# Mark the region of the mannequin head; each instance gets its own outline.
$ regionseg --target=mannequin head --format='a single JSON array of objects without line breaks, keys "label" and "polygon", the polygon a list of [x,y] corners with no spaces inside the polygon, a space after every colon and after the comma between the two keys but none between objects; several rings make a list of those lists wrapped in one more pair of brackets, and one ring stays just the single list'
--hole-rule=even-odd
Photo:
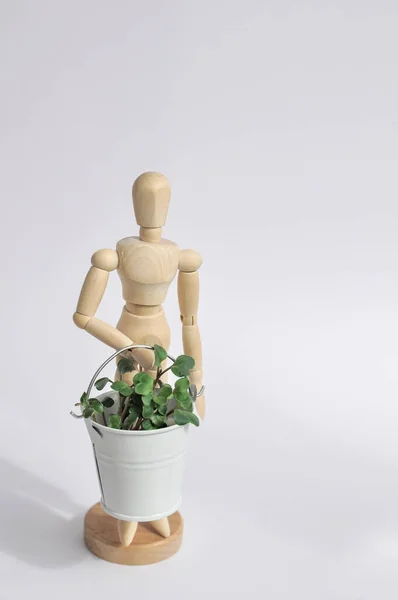
[{"label": "mannequin head", "polygon": [[165,224],[167,216],[171,192],[169,182],[165,176],[156,172],[147,172],[140,175],[134,182],[132,192],[134,210],[137,224],[142,228],[160,228]]}]

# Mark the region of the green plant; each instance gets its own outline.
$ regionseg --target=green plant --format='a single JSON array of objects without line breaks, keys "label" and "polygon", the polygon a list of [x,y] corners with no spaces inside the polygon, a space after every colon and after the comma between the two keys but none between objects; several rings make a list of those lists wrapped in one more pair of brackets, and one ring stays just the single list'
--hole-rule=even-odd
[{"label": "green plant", "polygon": [[[182,425],[189,423],[199,427],[199,418],[194,414],[193,409],[197,394],[196,386],[189,383],[188,374],[195,364],[193,357],[182,355],[178,356],[172,365],[162,370],[161,363],[168,357],[165,349],[158,345],[154,345],[155,360],[154,364],[157,370],[155,379],[143,371],[136,373],[131,386],[122,380],[123,374],[134,371],[135,365],[132,358],[121,358],[117,364],[120,380],[113,381],[106,377],[98,379],[95,383],[96,390],[102,391],[107,384],[120,395],[117,412],[110,414],[106,419],[104,409],[113,407],[115,403],[112,397],[106,397],[101,401],[96,398],[88,398],[85,391],[76,406],[80,406],[84,417],[87,418],[100,416],[105,425],[114,429],[133,430],[151,430],[163,428],[173,424]],[[169,369],[178,379],[174,382],[174,387],[162,381],[162,377]]]}]

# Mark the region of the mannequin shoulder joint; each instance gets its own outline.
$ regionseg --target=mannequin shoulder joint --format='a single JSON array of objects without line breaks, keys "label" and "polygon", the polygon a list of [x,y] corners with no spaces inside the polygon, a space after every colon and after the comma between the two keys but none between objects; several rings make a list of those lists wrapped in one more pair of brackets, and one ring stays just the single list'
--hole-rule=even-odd
[{"label": "mannequin shoulder joint", "polygon": [[109,272],[114,270],[118,267],[119,261],[118,253],[114,250],[110,249],[102,249],[97,251],[92,255],[91,260],[91,264],[95,267]]},{"label": "mannequin shoulder joint", "polygon": [[179,270],[183,272],[193,272],[197,271],[200,267],[202,263],[202,258],[200,254],[196,251],[191,249],[186,249],[181,251],[180,255],[179,266]]}]

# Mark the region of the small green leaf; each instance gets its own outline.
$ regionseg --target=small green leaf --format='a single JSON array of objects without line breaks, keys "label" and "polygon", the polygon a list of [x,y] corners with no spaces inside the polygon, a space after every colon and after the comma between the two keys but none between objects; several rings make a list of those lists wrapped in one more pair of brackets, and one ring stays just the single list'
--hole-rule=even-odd
[{"label": "small green leaf", "polygon": [[157,367],[159,367],[163,361],[167,358],[167,352],[164,348],[159,345],[155,344],[154,347],[155,360],[154,365]]},{"label": "small green leaf", "polygon": [[144,396],[148,394],[153,390],[154,381],[151,376],[144,372],[140,372],[135,375],[133,380],[135,392]]},{"label": "small green leaf", "polygon": [[197,416],[193,413],[188,411],[176,409],[173,414],[174,420],[177,425],[184,425],[188,423],[190,423],[196,426],[199,426],[199,420]]},{"label": "small green leaf", "polygon": [[90,399],[89,402],[89,407],[96,413],[102,414],[104,411],[104,407],[102,403],[99,400],[95,399]]},{"label": "small green leaf", "polygon": [[114,381],[116,382],[112,383],[111,388],[117,391],[123,396],[127,397],[129,396],[133,393],[133,389],[126,383],[122,381]]},{"label": "small green leaf", "polygon": [[187,392],[187,391],[189,387],[189,380],[187,377],[183,377],[175,381],[175,389],[179,391],[182,391]]},{"label": "small green leaf", "polygon": [[142,371],[135,374],[133,381],[134,385],[136,385],[142,382],[144,382],[144,383],[149,380],[152,380],[151,376],[146,373],[147,372]]},{"label": "small green leaf", "polygon": [[135,417],[136,418],[140,415],[140,411],[134,406],[131,406],[129,409],[129,415],[131,415]]},{"label": "small green leaf", "polygon": [[108,420],[108,425],[110,428],[119,429],[121,428],[121,419],[120,415],[116,414],[111,414],[113,415],[109,415]]},{"label": "small green leaf", "polygon": [[161,406],[167,405],[168,399],[161,396],[155,396],[153,399],[154,403],[156,403],[156,405]]},{"label": "small green leaf", "polygon": [[178,400],[178,402],[182,409],[186,410],[187,411],[192,411],[193,405],[191,398],[188,396],[187,396],[181,400]]},{"label": "small green leaf", "polygon": [[164,423],[165,417],[160,414],[156,414],[151,417],[151,421],[153,425],[158,428],[162,426]]},{"label": "small green leaf", "polygon": [[157,428],[151,423],[152,422],[148,419],[145,419],[142,424],[142,428],[145,430],[153,430]]},{"label": "small green leaf", "polygon": [[151,405],[153,396],[151,392],[143,396],[142,397],[142,402],[145,406],[149,406]]},{"label": "small green leaf", "polygon": [[162,396],[166,398],[170,397],[170,396],[172,393],[172,386],[166,383],[160,388],[156,388],[156,392],[158,396]]},{"label": "small green leaf", "polygon": [[183,403],[190,399],[189,395],[188,393],[184,391],[180,391],[176,390],[174,394],[176,399],[179,403]]},{"label": "small green leaf", "polygon": [[86,392],[83,392],[83,393],[80,399],[80,402],[84,408],[85,407],[88,405],[88,397]]},{"label": "small green leaf", "polygon": [[102,378],[101,378],[95,382],[95,388],[100,391],[101,390],[106,386],[108,382],[111,382],[110,378],[104,377]]},{"label": "small green leaf", "polygon": [[94,410],[92,408],[88,408],[88,407],[84,409],[83,414],[84,418],[89,418],[94,414]]},{"label": "small green leaf", "polygon": [[137,393],[144,396],[149,394],[149,392],[151,392],[153,388],[153,381],[151,377],[151,382],[147,381],[148,382],[143,382],[136,384],[134,390],[135,388],[136,393]]},{"label": "small green leaf", "polygon": [[177,401],[181,404],[186,403],[190,398],[188,392],[189,385],[189,381],[188,378],[184,377],[182,378],[177,380],[175,383],[174,395],[175,395]]},{"label": "small green leaf", "polygon": [[151,418],[154,412],[153,408],[150,406],[145,406],[144,404],[142,411],[142,416],[145,418]]},{"label": "small green leaf", "polygon": [[103,406],[107,408],[109,408],[113,406],[114,405],[114,401],[113,398],[109,397],[106,397],[102,402]]},{"label": "small green leaf", "polygon": [[181,392],[176,391],[174,395],[175,395],[176,400],[180,403],[182,403],[191,398],[189,396],[187,393]]},{"label": "small green leaf", "polygon": [[132,358],[122,358],[118,361],[117,365],[117,369],[118,369],[120,374],[122,375],[126,373],[131,372],[134,370],[134,362]]},{"label": "small green leaf", "polygon": [[164,404],[157,407],[157,412],[161,415],[166,415],[168,408],[167,404]]},{"label": "small green leaf", "polygon": [[158,389],[156,389],[156,393],[154,396],[153,400],[154,400],[156,404],[161,405],[165,404],[170,397],[172,396],[173,392],[172,388],[169,384],[165,384],[162,388]]},{"label": "small green leaf", "polygon": [[129,414],[125,420],[123,424],[123,429],[129,429],[131,426],[136,420],[139,415],[139,414],[135,407],[130,407],[129,412]]},{"label": "small green leaf", "polygon": [[194,367],[195,363],[194,359],[192,357],[184,355],[179,355],[171,368],[172,373],[178,377],[182,377],[187,376],[192,368]]},{"label": "small green leaf", "polygon": [[131,396],[131,401],[136,407],[140,409],[142,407],[142,403],[143,404],[141,395],[137,394],[134,391],[133,394]]}]

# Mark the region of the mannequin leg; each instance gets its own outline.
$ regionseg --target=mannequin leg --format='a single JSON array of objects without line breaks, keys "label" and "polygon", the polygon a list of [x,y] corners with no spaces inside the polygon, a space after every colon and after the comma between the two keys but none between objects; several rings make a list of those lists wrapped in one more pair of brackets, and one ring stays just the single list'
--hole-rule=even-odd
[{"label": "mannequin leg", "polygon": [[125,547],[129,546],[134,538],[138,526],[138,522],[133,522],[118,520],[118,530],[120,542]]},{"label": "mannequin leg", "polygon": [[[158,311],[153,315],[143,316],[135,315],[124,310],[118,323],[117,328],[135,342],[133,343],[150,345],[159,344],[168,351],[170,344],[170,330],[165,316],[163,311]],[[118,521],[119,534],[122,545],[129,545],[133,539],[137,528],[137,523]],[[151,522],[154,529],[162,536],[166,538],[170,536],[170,527],[167,517]],[[136,371],[123,375],[123,380],[130,385]],[[156,370],[146,370],[152,377],[156,377]],[[162,380],[166,381],[166,377]]]},{"label": "mannequin leg", "polygon": [[164,517],[164,518],[157,520],[151,522],[152,527],[161,535],[166,538],[170,536],[170,527],[169,522],[167,517]]}]

